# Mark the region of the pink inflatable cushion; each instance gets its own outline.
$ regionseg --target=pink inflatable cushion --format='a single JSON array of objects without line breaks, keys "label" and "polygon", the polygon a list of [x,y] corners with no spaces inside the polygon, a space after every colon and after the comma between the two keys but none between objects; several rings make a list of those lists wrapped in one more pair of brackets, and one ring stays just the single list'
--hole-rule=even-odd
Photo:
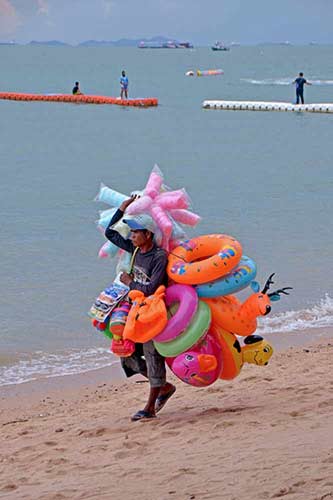
[{"label": "pink inflatable cushion", "polygon": [[154,338],[154,341],[161,342],[169,342],[183,332],[188,327],[198,308],[198,297],[195,290],[192,286],[186,285],[175,284],[166,289],[165,301],[168,309],[175,303],[179,303],[179,306],[175,314],[168,322],[164,330]]},{"label": "pink inflatable cushion", "polygon": [[135,201],[126,209],[126,213],[130,215],[135,214],[139,214],[144,213],[149,211],[153,202],[151,198],[151,197],[145,195],[140,197]]},{"label": "pink inflatable cushion", "polygon": [[153,170],[151,173],[146,186],[144,190],[145,195],[150,196],[148,197],[154,198],[159,194],[163,181],[163,177],[157,172]]},{"label": "pink inflatable cushion", "polygon": [[187,194],[184,190],[180,189],[159,194],[156,198],[155,201],[159,206],[167,210],[172,209],[187,209],[189,206],[189,199]]},{"label": "pink inflatable cushion", "polygon": [[170,211],[170,215],[176,220],[180,223],[185,224],[190,226],[194,226],[201,220],[200,216],[194,213],[187,210],[181,209],[171,209]]},{"label": "pink inflatable cushion", "polygon": [[187,351],[174,358],[167,358],[166,360],[168,365],[174,374],[182,381],[190,385],[198,387],[204,387],[213,384],[219,377],[223,367],[223,363],[221,346],[213,331],[209,331],[197,344]]}]

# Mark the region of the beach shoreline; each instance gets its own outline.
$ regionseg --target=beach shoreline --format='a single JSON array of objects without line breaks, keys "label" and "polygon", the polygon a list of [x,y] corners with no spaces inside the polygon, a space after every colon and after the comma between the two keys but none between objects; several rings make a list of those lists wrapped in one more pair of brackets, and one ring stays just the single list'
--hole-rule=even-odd
[{"label": "beach shoreline", "polygon": [[[91,389],[105,384],[118,386],[127,380],[120,365],[120,361],[116,357],[116,362],[106,367],[75,374],[63,375],[37,378],[33,380],[16,384],[11,384],[0,386],[0,412],[3,407],[15,406],[18,399],[21,405],[30,405],[31,400],[38,401],[50,395],[58,399],[62,398],[64,392],[72,394],[87,389]],[[265,339],[272,344],[275,354],[290,348],[305,346],[314,342],[319,342],[328,338],[333,338],[333,327],[313,329],[301,333],[298,331],[278,334],[274,333],[265,335]],[[139,375],[130,379],[141,383],[142,379]]]},{"label": "beach shoreline", "polygon": [[333,336],[274,353],[268,367],[246,366],[234,381],[219,381],[210,387],[201,389],[190,387],[171,377],[178,387],[176,392],[156,420],[132,423],[129,418],[145,401],[148,385],[140,379],[125,381],[115,375],[114,382],[110,383],[110,370],[104,369],[95,373],[43,381],[42,385],[30,383],[29,389],[16,386],[2,392],[0,410],[1,443],[0,452],[0,498],[19,498],[51,500],[64,499],[149,499],[218,499],[257,500],[282,497],[291,500],[318,500],[333,498],[333,456],[331,414],[333,403],[328,391],[333,385],[332,357]]}]

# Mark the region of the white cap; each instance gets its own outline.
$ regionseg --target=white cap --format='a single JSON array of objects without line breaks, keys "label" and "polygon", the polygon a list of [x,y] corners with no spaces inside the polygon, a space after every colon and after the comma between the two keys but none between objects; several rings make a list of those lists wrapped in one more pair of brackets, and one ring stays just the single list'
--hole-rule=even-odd
[{"label": "white cap", "polygon": [[147,214],[137,214],[139,215],[134,215],[123,219],[123,222],[127,224],[131,230],[147,230],[153,233],[155,233],[156,227],[152,217]]}]

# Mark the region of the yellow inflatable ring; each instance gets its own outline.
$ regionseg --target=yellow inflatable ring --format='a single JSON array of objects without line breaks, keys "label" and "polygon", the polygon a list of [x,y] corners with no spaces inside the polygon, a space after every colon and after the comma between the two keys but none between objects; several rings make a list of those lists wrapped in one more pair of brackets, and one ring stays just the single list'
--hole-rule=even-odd
[{"label": "yellow inflatable ring", "polygon": [[232,237],[224,234],[212,234],[197,237],[183,242],[170,253],[168,260],[167,272],[170,279],[177,283],[192,285],[203,284],[217,279],[229,273],[240,261],[242,254],[242,248],[240,243]]}]

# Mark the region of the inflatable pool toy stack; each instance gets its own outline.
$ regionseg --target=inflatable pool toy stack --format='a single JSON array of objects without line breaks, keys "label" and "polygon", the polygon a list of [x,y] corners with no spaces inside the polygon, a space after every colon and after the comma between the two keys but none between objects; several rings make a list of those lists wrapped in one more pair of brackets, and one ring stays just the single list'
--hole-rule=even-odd
[{"label": "inflatable pool toy stack", "polygon": [[[126,214],[148,213],[154,218],[160,243],[169,253],[167,269],[169,284],[168,288],[160,287],[151,297],[145,297],[142,292],[130,291],[127,304],[109,311],[108,318],[103,317],[102,325],[93,318],[93,325],[118,342],[112,349],[114,353],[121,356],[130,355],[136,342],[143,343],[152,340],[158,352],[165,357],[168,365],[175,375],[187,384],[199,387],[209,386],[218,379],[231,380],[238,375],[246,362],[260,366],[267,365],[273,351],[272,346],[255,332],[257,328],[257,317],[269,314],[272,302],[280,299],[281,294],[289,295],[290,286],[270,292],[274,274],[269,277],[262,289],[254,279],[256,275],[256,265],[252,259],[244,255],[240,242],[231,236],[219,233],[199,236],[191,239],[182,239],[184,225],[195,225],[201,218],[189,210],[189,199],[185,190],[169,191],[163,188],[163,178],[159,169],[155,166],[140,198],[131,204]],[[96,199],[116,208],[127,197],[103,185]],[[98,225],[104,229],[116,209],[110,209],[101,213]],[[234,294],[249,286],[252,294],[242,303]],[[116,229],[126,238],[126,225],[119,222]],[[101,252],[112,256],[111,251],[104,248]],[[117,348],[126,344],[130,349]]]}]

